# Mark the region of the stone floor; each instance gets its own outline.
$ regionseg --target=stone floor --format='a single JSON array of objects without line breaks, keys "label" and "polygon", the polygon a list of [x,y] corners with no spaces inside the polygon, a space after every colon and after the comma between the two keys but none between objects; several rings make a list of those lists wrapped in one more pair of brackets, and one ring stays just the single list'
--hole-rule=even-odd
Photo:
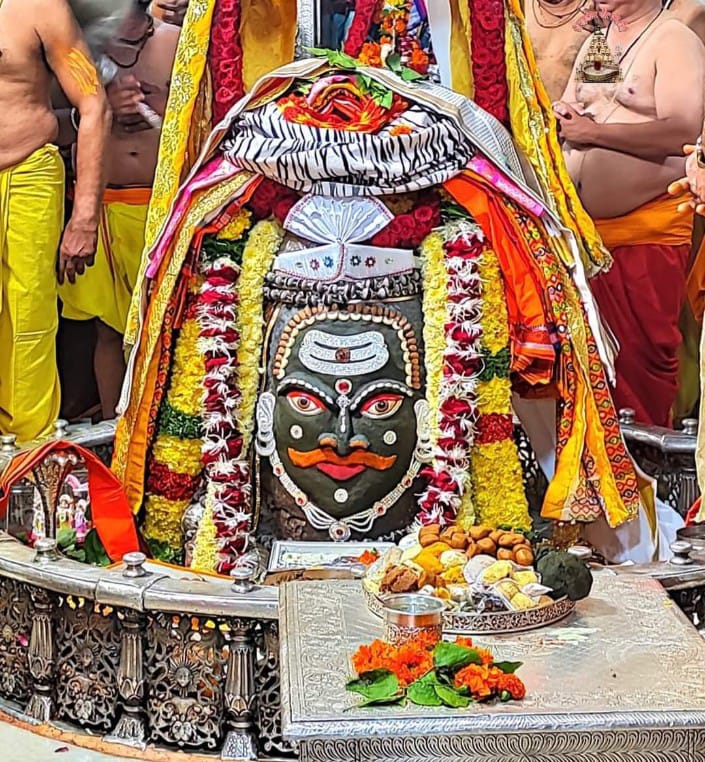
[{"label": "stone floor", "polygon": [[67,745],[59,741],[44,738],[8,724],[2,723],[0,727],[0,758],[5,762],[116,762],[125,759]]}]

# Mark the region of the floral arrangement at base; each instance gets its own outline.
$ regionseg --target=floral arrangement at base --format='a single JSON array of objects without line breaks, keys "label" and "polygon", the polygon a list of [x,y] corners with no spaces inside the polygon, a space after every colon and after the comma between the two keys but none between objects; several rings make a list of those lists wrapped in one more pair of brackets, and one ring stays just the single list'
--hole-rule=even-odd
[{"label": "floral arrangement at base", "polygon": [[525,686],[515,673],[522,664],[518,662],[497,661],[491,651],[474,645],[471,639],[466,637],[457,638],[454,642],[435,642],[431,635],[421,633],[411,640],[399,645],[394,645],[377,640],[368,645],[361,645],[352,657],[352,664],[358,676],[347,683],[346,690],[360,695],[363,700],[358,706],[410,703],[421,706],[445,706],[453,708],[465,708],[479,702],[521,700],[526,696]]}]

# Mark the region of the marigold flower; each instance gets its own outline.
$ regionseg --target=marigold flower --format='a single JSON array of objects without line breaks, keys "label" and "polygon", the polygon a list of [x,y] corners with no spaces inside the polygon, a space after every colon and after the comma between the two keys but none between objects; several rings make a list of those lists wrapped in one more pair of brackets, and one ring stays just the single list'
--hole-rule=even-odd
[{"label": "marigold flower", "polygon": [[507,691],[513,700],[522,700],[526,694],[526,689],[522,680],[514,674],[505,674],[500,678],[498,687],[499,691]]}]

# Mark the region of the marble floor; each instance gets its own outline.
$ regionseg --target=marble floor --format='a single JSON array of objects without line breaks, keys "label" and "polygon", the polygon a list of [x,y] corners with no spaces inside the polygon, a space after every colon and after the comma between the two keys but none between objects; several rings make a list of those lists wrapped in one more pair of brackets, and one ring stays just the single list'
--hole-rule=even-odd
[{"label": "marble floor", "polygon": [[116,762],[124,759],[68,745],[56,740],[44,738],[8,724],[2,723],[0,727],[0,757],[3,762]]}]

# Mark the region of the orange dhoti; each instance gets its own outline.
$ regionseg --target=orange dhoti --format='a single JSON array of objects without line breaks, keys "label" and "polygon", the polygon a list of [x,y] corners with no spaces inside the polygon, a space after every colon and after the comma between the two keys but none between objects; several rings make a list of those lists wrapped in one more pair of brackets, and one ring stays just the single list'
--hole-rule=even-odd
[{"label": "orange dhoti", "polygon": [[669,427],[672,417],[672,408],[678,392],[679,368],[678,354],[682,339],[679,320],[686,297],[686,277],[691,245],[693,219],[691,213],[678,213],[677,207],[681,200],[667,197],[658,198],[619,218],[596,221],[597,227],[614,260],[612,268],[592,279],[590,284],[604,319],[621,345],[616,364],[617,383],[613,395],[617,408],[635,409],[636,421]]}]

